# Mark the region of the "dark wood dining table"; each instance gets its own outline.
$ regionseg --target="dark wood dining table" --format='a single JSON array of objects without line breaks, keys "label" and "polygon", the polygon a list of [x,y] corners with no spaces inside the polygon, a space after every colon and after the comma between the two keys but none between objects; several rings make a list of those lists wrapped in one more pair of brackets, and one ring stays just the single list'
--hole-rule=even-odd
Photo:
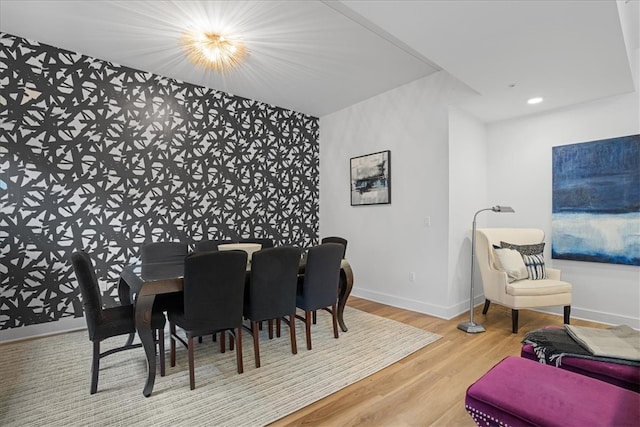
[{"label": "dark wood dining table", "polygon": [[[153,390],[156,373],[156,355],[154,334],[151,328],[151,318],[154,301],[157,295],[183,292],[183,283],[184,265],[183,261],[173,261],[171,262],[136,264],[127,266],[121,271],[118,289],[119,298],[123,304],[133,303],[135,307],[135,326],[145,352],[148,371],[147,379],[143,391],[143,395],[148,398]],[[339,285],[337,318],[342,331],[347,332],[348,330],[343,318],[344,308],[353,286],[353,273],[350,265],[344,258],[341,262]],[[303,274],[305,270],[305,264],[304,260],[300,264],[299,273]],[[250,274],[249,268],[246,274]]]}]

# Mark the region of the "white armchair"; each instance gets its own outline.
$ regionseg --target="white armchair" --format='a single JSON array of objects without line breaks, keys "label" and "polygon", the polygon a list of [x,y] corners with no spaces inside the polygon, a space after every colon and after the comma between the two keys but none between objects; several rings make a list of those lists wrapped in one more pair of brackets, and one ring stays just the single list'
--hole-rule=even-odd
[{"label": "white armchair", "polygon": [[498,264],[493,245],[500,246],[501,241],[518,245],[526,245],[544,242],[544,231],[539,229],[515,228],[484,228],[476,230],[476,257],[481,274],[485,299],[483,314],[487,313],[491,302],[500,304],[512,309],[512,333],[518,333],[518,309],[554,306],[564,306],[564,323],[569,325],[572,294],[572,284],[560,280],[561,274],[560,270],[546,267],[547,278],[536,280],[525,279],[509,282],[507,273],[498,269]]}]

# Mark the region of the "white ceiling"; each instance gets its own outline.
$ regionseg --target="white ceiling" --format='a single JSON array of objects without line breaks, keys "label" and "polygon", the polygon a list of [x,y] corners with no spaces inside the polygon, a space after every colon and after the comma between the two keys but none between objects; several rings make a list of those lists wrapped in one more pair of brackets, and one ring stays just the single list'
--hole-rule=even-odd
[{"label": "white ceiling", "polygon": [[[634,91],[632,64],[636,64],[640,38],[638,31],[639,0],[589,0],[505,1],[474,0],[440,1],[435,0],[277,1],[114,1],[0,0],[0,31],[12,34],[145,71],[220,90],[320,117],[414,80],[444,69],[478,93],[459,106],[484,121],[494,121]],[[185,27],[204,22],[226,26],[244,37],[250,53],[243,66],[224,74],[196,68],[185,57],[179,40]],[[535,95],[544,96],[545,102],[535,106],[526,105],[526,99]]]}]

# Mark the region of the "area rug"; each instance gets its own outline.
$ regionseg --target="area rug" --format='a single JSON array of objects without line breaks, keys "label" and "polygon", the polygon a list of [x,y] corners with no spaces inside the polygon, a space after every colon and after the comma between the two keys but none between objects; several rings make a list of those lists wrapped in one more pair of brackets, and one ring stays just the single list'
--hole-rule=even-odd
[{"label": "area rug", "polygon": [[[146,365],[142,348],[115,354],[102,359],[97,394],[89,395],[91,348],[86,331],[0,345],[0,426],[149,425],[159,426],[192,425],[231,426],[261,426],[273,422],[384,368],[439,339],[438,335],[346,306],[344,317],[349,330],[337,339],[333,337],[330,315],[325,312],[318,312],[318,323],[312,327],[313,350],[306,350],[303,323],[297,322],[298,355],[291,354],[288,330],[285,326],[281,337],[269,340],[264,329],[260,338],[261,368],[255,368],[252,340],[248,332],[243,334],[244,374],[238,374],[236,370],[235,351],[219,352],[218,344],[207,338],[195,347],[195,368],[196,390],[189,390],[187,355],[185,347],[178,346],[176,367],[169,366],[167,337],[167,376],[157,376],[153,393],[149,398],[143,397],[142,390],[146,377]],[[118,346],[124,339],[117,337],[103,342],[103,349]]]}]

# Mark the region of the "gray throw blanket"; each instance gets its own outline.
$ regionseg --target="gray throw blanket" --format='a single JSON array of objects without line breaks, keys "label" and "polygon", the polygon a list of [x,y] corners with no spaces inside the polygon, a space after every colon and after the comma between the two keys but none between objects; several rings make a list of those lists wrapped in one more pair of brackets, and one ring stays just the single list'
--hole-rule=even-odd
[{"label": "gray throw blanket", "polygon": [[582,346],[564,329],[537,329],[526,334],[522,342],[531,345],[539,361],[544,364],[553,364],[557,366],[561,366],[562,358],[566,356],[596,360],[634,366],[640,366],[640,362],[638,361],[594,355],[587,349]]}]

